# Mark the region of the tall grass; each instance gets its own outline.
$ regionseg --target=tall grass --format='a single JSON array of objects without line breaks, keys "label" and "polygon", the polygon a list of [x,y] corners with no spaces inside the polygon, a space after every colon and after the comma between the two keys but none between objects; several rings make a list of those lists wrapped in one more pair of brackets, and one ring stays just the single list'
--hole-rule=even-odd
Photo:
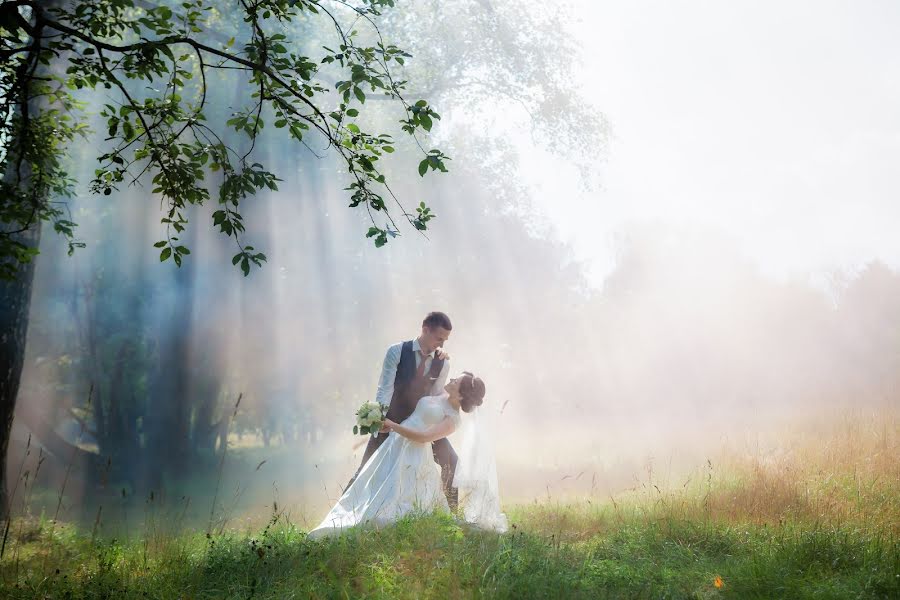
[{"label": "tall grass", "polygon": [[507,507],[513,529],[503,536],[470,529],[446,515],[419,515],[382,530],[361,528],[333,540],[311,541],[275,504],[268,526],[252,533],[172,531],[154,506],[148,503],[145,529],[138,537],[113,539],[23,513],[9,530],[16,561],[6,556],[0,566],[0,596],[14,598],[335,598],[342,597],[421,598],[485,597],[492,598],[900,598],[900,438],[897,419],[882,416],[877,419],[849,419],[825,432],[799,435],[778,447],[747,452],[730,449],[677,482],[657,482],[652,472],[645,473],[634,489],[612,497],[559,502],[550,497],[539,503]]}]

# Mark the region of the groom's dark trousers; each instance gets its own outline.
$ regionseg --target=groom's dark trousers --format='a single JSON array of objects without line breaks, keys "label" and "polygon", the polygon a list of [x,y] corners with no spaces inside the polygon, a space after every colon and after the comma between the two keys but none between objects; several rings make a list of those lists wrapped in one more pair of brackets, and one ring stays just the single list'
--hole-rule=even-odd
[{"label": "groom's dark trousers", "polygon": [[[438,378],[443,367],[443,360],[433,357],[429,371],[418,373],[417,371],[411,340],[403,343],[395,381],[394,391],[386,417],[395,422],[400,423],[411,415],[419,399],[429,394],[434,380]],[[455,510],[458,503],[458,490],[452,485],[458,458],[447,437],[432,442],[432,447],[434,459],[441,469],[443,488],[451,509]],[[364,452],[360,466],[346,487],[351,485],[364,465],[387,438],[387,433],[371,436]]]}]

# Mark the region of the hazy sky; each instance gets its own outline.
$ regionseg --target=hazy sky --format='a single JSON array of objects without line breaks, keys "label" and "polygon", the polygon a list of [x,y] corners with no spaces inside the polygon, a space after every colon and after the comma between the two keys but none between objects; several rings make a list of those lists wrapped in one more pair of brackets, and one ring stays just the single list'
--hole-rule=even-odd
[{"label": "hazy sky", "polygon": [[573,24],[573,34],[586,51],[580,86],[610,121],[613,136],[600,168],[603,188],[590,194],[579,193],[571,170],[549,168],[539,151],[525,161],[542,205],[563,238],[571,242],[577,255],[587,261],[597,283],[614,264],[612,236],[631,220],[649,218],[725,229],[769,273],[784,276],[820,274],[834,268],[852,268],[876,258],[900,268],[900,2],[832,2],[610,1],[578,0],[580,22]]}]

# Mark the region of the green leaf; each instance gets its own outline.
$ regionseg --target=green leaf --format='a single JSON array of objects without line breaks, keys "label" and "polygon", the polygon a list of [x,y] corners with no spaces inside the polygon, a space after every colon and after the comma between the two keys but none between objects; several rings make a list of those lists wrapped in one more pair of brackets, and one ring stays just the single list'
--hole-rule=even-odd
[{"label": "green leaf", "polygon": [[365,95],[362,90],[358,87],[354,87],[353,89],[355,97],[361,102],[359,103],[364,103],[365,101]]},{"label": "green leaf", "polygon": [[429,164],[429,162],[427,158],[422,160],[419,164],[418,168],[418,172],[420,176],[424,176],[427,171]]},{"label": "green leaf", "polygon": [[172,251],[171,247],[166,247],[161,251],[160,258],[160,262],[163,262],[168,259],[171,255]]}]

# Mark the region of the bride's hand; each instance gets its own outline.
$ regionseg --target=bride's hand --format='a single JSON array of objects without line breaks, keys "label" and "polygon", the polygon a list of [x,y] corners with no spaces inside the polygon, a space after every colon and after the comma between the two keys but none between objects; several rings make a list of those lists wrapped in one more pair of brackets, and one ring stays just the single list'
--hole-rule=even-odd
[{"label": "bride's hand", "polygon": [[438,349],[437,347],[437,358],[441,360],[448,360],[450,359],[450,355],[444,349],[439,347]]},{"label": "bride's hand", "polygon": [[389,433],[396,424],[389,419],[385,419],[379,432],[380,433]]}]

